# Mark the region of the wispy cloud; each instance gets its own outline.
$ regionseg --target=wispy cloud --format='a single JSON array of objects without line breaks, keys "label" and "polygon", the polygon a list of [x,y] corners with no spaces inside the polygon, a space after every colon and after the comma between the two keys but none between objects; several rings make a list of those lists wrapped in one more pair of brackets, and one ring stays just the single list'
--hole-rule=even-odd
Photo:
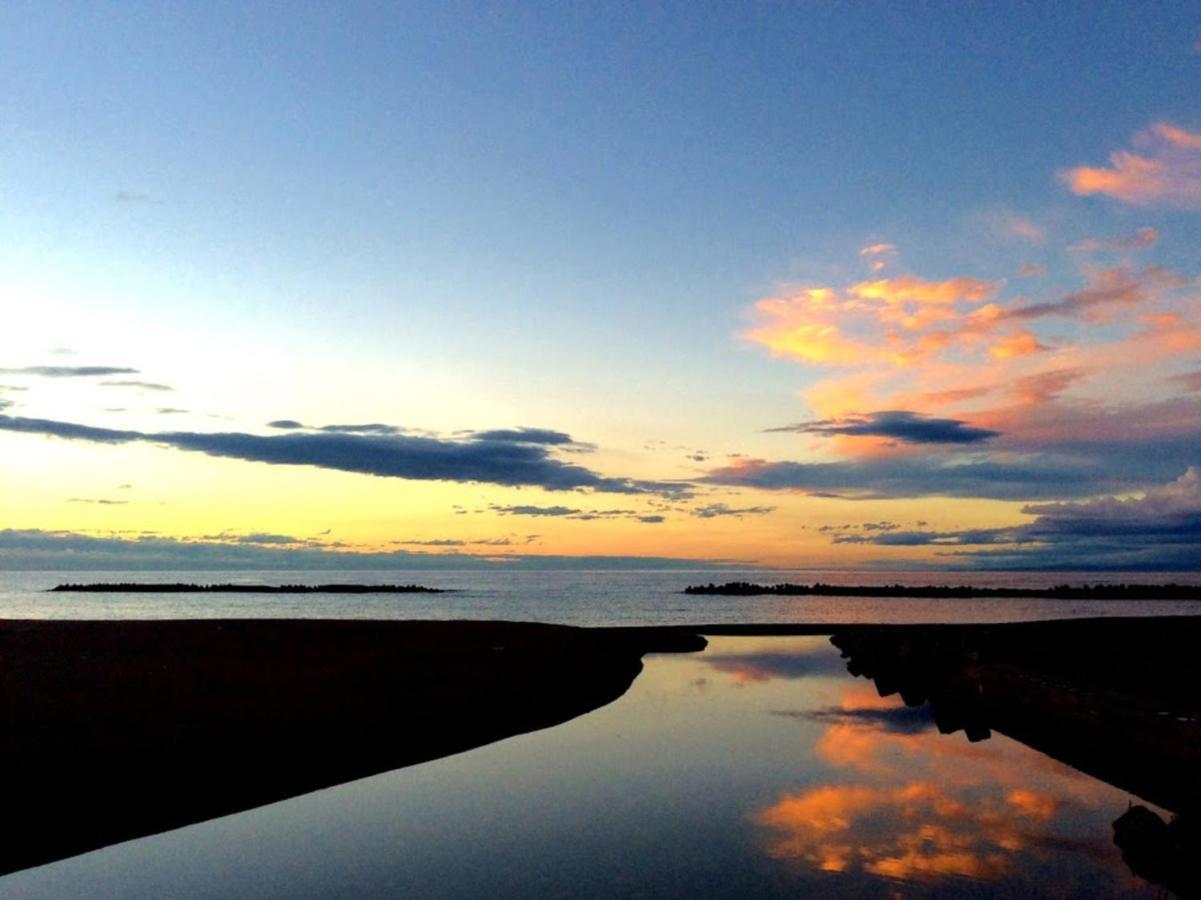
[{"label": "wispy cloud", "polygon": [[770,514],[776,510],[776,506],[759,505],[739,507],[734,507],[719,502],[700,506],[690,511],[690,515],[698,518],[707,519],[726,517],[742,518],[746,516]]},{"label": "wispy cloud", "polygon": [[127,190],[122,189],[113,193],[112,198],[113,203],[120,206],[158,206],[163,205],[163,201],[143,192]]},{"label": "wispy cloud", "polygon": [[137,380],[111,380],[109,381],[100,382],[100,386],[109,387],[130,388],[162,392],[169,392],[175,390],[172,386],[160,383]]},{"label": "wispy cloud", "polygon": [[705,483],[773,491],[796,491],[821,496],[835,495],[850,499],[872,499],[941,496],[1013,500],[1088,496],[1117,481],[1134,486],[1164,471],[1165,466],[1148,459],[1145,466],[1115,474],[1102,459],[1053,454],[1025,454],[1017,458],[999,459],[977,454],[958,454],[949,456],[888,456],[828,462],[741,460],[732,465],[712,470],[702,479]]},{"label": "wispy cloud", "polygon": [[246,433],[146,432],[100,428],[76,423],[0,415],[0,430],[106,444],[146,443],[215,456],[270,464],[308,466],[385,477],[424,480],[488,483],[509,486],[535,486],[550,490],[586,490],[609,493],[678,495],[688,489],[686,484],[603,476],[586,468],[554,458],[543,444],[477,439],[455,441],[409,435],[293,432],[268,436]]},{"label": "wispy cloud", "polygon": [[864,246],[859,252],[861,257],[866,259],[871,272],[879,272],[883,270],[891,263],[895,261],[897,254],[897,249],[894,244],[883,242],[876,242]]},{"label": "wispy cloud", "polygon": [[138,374],[138,370],[133,368],[105,366],[30,366],[18,368],[0,368],[0,374],[20,375],[56,378],[91,377],[130,374]]},{"label": "wispy cloud", "polygon": [[[363,434],[368,435],[396,435],[402,433],[406,430],[398,426],[382,423],[365,423],[361,424],[332,424],[321,426],[316,430],[328,433]],[[277,423],[275,427],[280,427]]]},{"label": "wispy cloud", "polygon": [[1111,251],[1128,251],[1148,248],[1159,240],[1159,232],[1153,227],[1144,227],[1137,230],[1134,234],[1109,238],[1090,238],[1074,243],[1068,247],[1069,251],[1080,253],[1093,253]]},{"label": "wispy cloud", "polygon": [[1118,306],[1137,306],[1161,295],[1163,291],[1184,285],[1188,282],[1172,271],[1158,267],[1135,271],[1125,267],[1117,267],[1090,274],[1088,287],[1055,300],[1012,308],[1002,315],[1007,319],[1031,319],[1050,315],[1088,317],[1096,315],[1107,307]]},{"label": "wispy cloud", "polygon": [[500,515],[559,518],[580,521],[591,521],[621,519],[636,521],[646,524],[659,524],[665,521],[665,517],[657,513],[648,513],[633,509],[605,509],[593,510],[560,506],[512,505],[493,504],[488,509]]},{"label": "wispy cloud", "polygon": [[1132,205],[1143,206],[1160,205],[1189,208],[1201,206],[1201,133],[1191,132],[1167,122],[1159,122],[1133,137],[1134,150],[1121,150],[1110,153],[1108,166],[1095,167],[1085,166],[1065,170],[1060,176],[1072,192],[1081,195],[1103,194]]}]

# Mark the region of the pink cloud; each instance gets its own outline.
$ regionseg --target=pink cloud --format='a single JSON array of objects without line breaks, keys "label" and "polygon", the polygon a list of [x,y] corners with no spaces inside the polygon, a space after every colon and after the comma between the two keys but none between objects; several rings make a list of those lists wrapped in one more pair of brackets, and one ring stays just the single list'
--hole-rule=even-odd
[{"label": "pink cloud", "polygon": [[1189,208],[1201,206],[1201,135],[1161,121],[1135,136],[1133,143],[1140,152],[1122,150],[1111,153],[1108,167],[1083,166],[1062,171],[1060,177],[1073,193],[1080,195],[1105,194],[1128,204],[1140,206],[1161,205]]},{"label": "pink cloud", "polygon": [[[1135,422],[1143,434],[1170,437],[1197,421],[1197,406],[1164,396],[1164,384],[1175,384],[1184,395],[1196,391],[1192,376],[1165,380],[1165,365],[1179,371],[1201,353],[1201,285],[1167,269],[1120,266],[1088,272],[1078,289],[1044,298],[1005,297],[1002,282],[963,276],[933,281],[910,275],[861,281],[842,287],[807,287],[760,301],[754,308],[755,325],[743,335],[779,356],[828,373],[803,392],[812,417],[833,420],[891,410],[956,420],[1003,433],[989,447],[998,451],[1045,447],[1066,440],[1125,440]],[[839,434],[820,438],[826,451],[860,458],[913,455],[915,448],[861,434]],[[1150,243],[1154,233],[1139,232],[1121,241]]]},{"label": "pink cloud", "polygon": [[1104,251],[1115,251],[1143,249],[1152,245],[1158,241],[1159,233],[1156,229],[1144,226],[1131,235],[1112,238],[1091,238],[1073,244],[1068,247],[1071,252],[1086,253],[1092,253]]}]

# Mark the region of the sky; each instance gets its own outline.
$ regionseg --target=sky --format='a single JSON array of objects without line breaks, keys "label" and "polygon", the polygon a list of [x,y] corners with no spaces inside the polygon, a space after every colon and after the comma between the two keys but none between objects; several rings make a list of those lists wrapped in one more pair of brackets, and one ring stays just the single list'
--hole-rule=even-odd
[{"label": "sky", "polygon": [[780,567],[1201,569],[1201,3],[1003,4],[85,3],[9,2],[0,11],[0,567],[131,560],[417,565],[725,564]]}]

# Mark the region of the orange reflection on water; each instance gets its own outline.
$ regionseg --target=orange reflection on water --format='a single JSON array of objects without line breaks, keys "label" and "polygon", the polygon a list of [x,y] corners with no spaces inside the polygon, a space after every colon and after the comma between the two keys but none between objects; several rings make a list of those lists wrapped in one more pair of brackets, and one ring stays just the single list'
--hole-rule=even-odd
[{"label": "orange reflection on water", "polygon": [[950,875],[984,879],[1000,877],[1012,869],[1011,853],[1031,845],[1031,830],[1055,815],[1055,805],[1052,797],[1038,803],[1012,793],[1004,797],[987,796],[967,798],[937,783],[918,781],[895,787],[856,785],[824,786],[781,797],[776,803],[755,815],[755,822],[774,830],[766,851],[774,858],[800,861],[825,871],[845,871],[856,866],[869,873],[899,879],[927,879]]},{"label": "orange reflection on water", "polygon": [[972,745],[961,735],[939,735],[930,723],[911,716],[897,697],[880,698],[869,684],[847,685],[835,706],[813,714],[817,721],[829,721],[813,745],[816,756],[839,771],[838,779],[856,779],[782,794],[773,804],[751,815],[754,822],[769,831],[766,852],[770,857],[828,872],[862,872],[893,879],[929,881],[946,877],[994,880],[1020,870],[1019,853],[1042,853],[1064,839],[1062,816],[1069,807],[1096,807],[1112,800],[1102,785],[1025,747],[1003,738]]}]

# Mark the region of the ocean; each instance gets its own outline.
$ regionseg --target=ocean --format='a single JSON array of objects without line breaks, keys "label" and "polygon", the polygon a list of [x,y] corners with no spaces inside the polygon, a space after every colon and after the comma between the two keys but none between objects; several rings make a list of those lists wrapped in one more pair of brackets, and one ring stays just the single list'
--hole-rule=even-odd
[{"label": "ocean", "polygon": [[[28,571],[0,572],[0,619],[348,618],[361,619],[495,619],[589,626],[766,623],[975,623],[1103,616],[1201,615],[1201,601],[1089,601],[1016,598],[952,599],[824,597],[741,597],[684,595],[686,585],[741,580],[765,583],[799,582],[862,585],[905,584],[972,585],[986,587],[1045,587],[1059,584],[1130,583],[1184,583],[1201,585],[1201,573],[981,572],[680,569],[653,571],[510,571],[498,570],[302,571]],[[444,594],[282,595],[225,594],[47,593],[55,584],[94,582],[173,582],[257,584],[320,583],[415,584],[451,590]]]}]

